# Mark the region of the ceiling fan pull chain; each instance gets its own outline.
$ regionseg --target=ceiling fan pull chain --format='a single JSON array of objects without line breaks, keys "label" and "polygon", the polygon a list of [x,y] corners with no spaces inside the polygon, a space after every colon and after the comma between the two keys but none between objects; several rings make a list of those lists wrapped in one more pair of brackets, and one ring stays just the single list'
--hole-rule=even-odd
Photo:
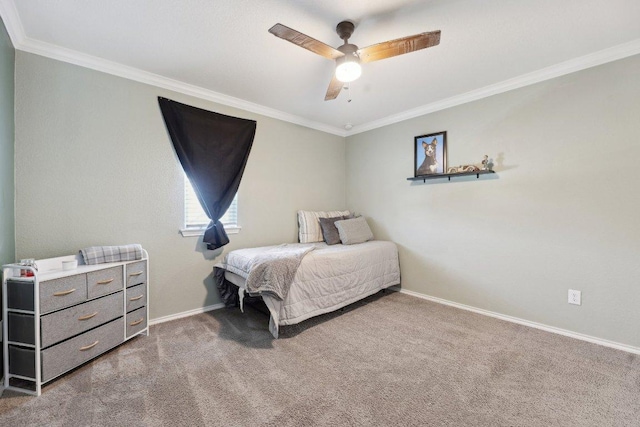
[{"label": "ceiling fan pull chain", "polygon": [[343,87],[344,90],[348,92],[348,97],[346,105],[345,118],[347,119],[345,124],[344,127],[345,130],[350,131],[353,127],[352,120],[351,122],[352,116],[352,114],[351,114],[353,107],[351,107],[352,96],[351,86],[350,88],[351,83],[346,83]]}]

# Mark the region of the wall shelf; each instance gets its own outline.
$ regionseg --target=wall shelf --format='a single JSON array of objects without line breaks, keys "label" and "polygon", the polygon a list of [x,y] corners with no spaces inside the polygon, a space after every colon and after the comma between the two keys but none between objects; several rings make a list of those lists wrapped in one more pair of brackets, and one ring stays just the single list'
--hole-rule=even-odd
[{"label": "wall shelf", "polygon": [[482,170],[480,171],[467,172],[455,173],[443,173],[439,174],[423,175],[415,177],[410,177],[406,180],[413,181],[421,181],[426,182],[426,180],[443,178],[447,177],[450,182],[451,177],[476,175],[478,179],[480,175],[496,173],[492,170]]}]

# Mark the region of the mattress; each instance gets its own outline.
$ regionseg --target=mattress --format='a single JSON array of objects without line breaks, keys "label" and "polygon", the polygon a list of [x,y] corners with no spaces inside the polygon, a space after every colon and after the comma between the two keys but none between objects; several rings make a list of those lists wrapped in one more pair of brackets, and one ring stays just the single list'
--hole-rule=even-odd
[{"label": "mattress", "polygon": [[[397,246],[391,241],[370,241],[365,243],[350,245],[328,245],[324,243],[298,244],[313,246],[313,250],[306,254],[295,274],[289,291],[285,298],[281,300],[267,293],[261,294],[271,314],[270,329],[276,338],[278,334],[278,326],[295,324],[315,316],[333,311],[373,294],[381,290],[400,283],[400,273]],[[242,292],[243,280],[247,278],[253,258],[269,247],[234,250],[227,255],[221,267],[226,270],[225,277],[231,282],[239,286]]]}]

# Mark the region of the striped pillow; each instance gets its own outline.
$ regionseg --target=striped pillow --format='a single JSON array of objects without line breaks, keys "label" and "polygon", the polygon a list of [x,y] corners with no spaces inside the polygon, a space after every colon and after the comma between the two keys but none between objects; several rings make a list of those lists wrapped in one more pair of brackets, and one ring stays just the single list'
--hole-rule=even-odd
[{"label": "striped pillow", "polygon": [[350,210],[342,211],[320,211],[319,212],[298,210],[299,238],[300,243],[312,243],[325,241],[324,240],[319,221],[319,218],[330,218],[350,215]]}]

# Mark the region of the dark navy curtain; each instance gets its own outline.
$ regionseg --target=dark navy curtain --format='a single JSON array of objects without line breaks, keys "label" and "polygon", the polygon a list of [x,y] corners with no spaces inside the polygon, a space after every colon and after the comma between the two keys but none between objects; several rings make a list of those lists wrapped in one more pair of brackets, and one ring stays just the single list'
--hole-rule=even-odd
[{"label": "dark navy curtain", "polygon": [[211,221],[203,237],[208,249],[216,249],[229,243],[228,236],[219,220],[230,206],[237,191],[250,153],[256,130],[256,121],[232,117],[201,109],[159,97],[160,108],[169,134],[179,160],[187,176],[190,180],[200,203]]}]

